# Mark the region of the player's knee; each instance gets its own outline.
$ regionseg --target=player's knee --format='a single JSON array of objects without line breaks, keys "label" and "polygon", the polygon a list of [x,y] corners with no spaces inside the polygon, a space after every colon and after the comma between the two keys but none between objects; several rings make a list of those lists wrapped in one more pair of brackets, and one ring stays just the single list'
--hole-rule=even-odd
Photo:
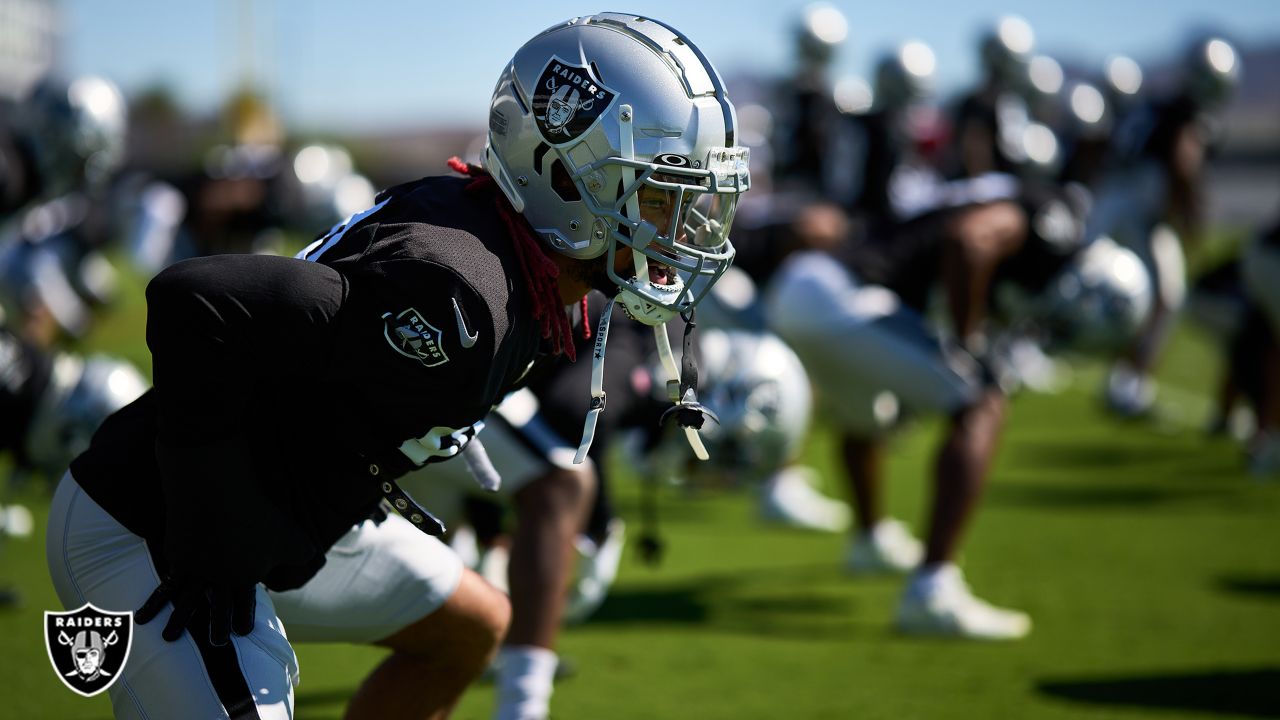
[{"label": "player's knee", "polygon": [[579,513],[589,505],[595,491],[596,480],[594,471],[587,466],[568,469],[558,467],[530,483],[516,493],[517,506],[523,512],[546,514]]},{"label": "player's knee", "polygon": [[1021,245],[1025,237],[1027,226],[1025,213],[1013,202],[998,202],[967,209],[955,217],[948,234],[950,239],[961,253],[975,260],[992,260],[1007,255]]},{"label": "player's knee", "polygon": [[483,598],[474,603],[468,617],[465,642],[459,642],[457,647],[463,656],[463,661],[478,669],[483,669],[495,655],[506,635],[512,619],[512,607],[508,596],[486,585]]}]

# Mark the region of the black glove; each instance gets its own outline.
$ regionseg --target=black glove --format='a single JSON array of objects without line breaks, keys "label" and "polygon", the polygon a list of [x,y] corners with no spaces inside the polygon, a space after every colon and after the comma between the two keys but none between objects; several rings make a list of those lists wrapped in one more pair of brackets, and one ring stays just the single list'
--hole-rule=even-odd
[{"label": "black glove", "polygon": [[233,435],[199,446],[173,446],[157,441],[155,454],[162,473],[166,509],[163,580],[135,615],[139,625],[150,621],[170,602],[174,609],[161,635],[168,641],[177,640],[186,629],[198,637],[207,632],[211,644],[226,645],[231,631],[243,636],[253,630],[256,585],[272,576],[273,568],[309,565],[315,553],[307,535],[281,511],[268,490],[269,479],[258,474],[244,437]]},{"label": "black glove", "polygon": [[166,604],[172,603],[173,611],[162,632],[163,639],[172,642],[180,638],[184,630],[190,630],[195,634],[207,626],[210,644],[221,647],[229,642],[231,631],[240,636],[251,634],[255,623],[256,601],[256,585],[212,586],[206,582],[190,579],[178,579],[171,576],[164,579],[134,615],[137,625],[145,625],[155,618]]}]

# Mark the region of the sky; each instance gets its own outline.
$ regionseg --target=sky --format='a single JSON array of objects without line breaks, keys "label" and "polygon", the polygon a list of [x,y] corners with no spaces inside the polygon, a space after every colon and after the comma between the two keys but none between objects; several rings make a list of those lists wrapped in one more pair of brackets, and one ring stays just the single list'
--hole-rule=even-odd
[{"label": "sky", "polygon": [[[242,78],[251,77],[295,128],[341,132],[402,129],[432,125],[483,125],[493,84],[506,61],[522,43],[542,29],[574,16],[611,8],[648,15],[678,28],[697,44],[726,77],[743,72],[782,77],[792,68],[792,29],[804,3],[769,0],[648,0],[605,9],[563,0],[531,2],[395,0],[61,0],[65,30],[62,69],[71,74],[102,73],[130,93],[161,84],[168,86],[188,109],[210,112]],[[850,33],[837,59],[833,75],[866,74],[878,56],[903,40],[918,39],[930,44],[938,57],[938,86],[944,93],[965,87],[976,75],[975,39],[998,16],[1012,12],[1027,19],[1035,31],[1037,50],[1099,68],[1107,56],[1120,52],[1149,63],[1176,55],[1194,29],[1213,29],[1246,46],[1280,39],[1280,2],[1273,0],[1067,0],[1024,2],[988,0],[881,0],[877,2],[833,0],[848,19]]]}]

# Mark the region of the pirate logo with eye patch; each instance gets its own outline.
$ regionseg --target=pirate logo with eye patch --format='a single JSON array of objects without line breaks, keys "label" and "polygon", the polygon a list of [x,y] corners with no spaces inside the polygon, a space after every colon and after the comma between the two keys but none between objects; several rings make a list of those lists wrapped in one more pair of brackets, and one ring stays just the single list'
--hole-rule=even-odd
[{"label": "pirate logo with eye patch", "polygon": [[532,100],[532,108],[539,129],[545,141],[551,145],[560,145],[573,141],[589,130],[614,101],[618,94],[607,87],[596,78],[590,66],[575,65],[554,56],[547,64],[539,77]]},{"label": "pirate logo with eye patch", "polygon": [[112,686],[119,677],[130,654],[134,613],[104,611],[89,603],[80,608],[67,612],[45,611],[45,640],[49,658],[60,680],[71,690],[86,697],[97,695]]}]

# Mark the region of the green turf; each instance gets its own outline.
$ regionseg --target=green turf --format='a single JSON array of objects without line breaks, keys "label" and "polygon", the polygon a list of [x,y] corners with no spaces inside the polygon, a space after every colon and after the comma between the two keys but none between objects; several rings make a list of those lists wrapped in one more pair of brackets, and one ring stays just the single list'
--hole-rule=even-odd
[{"label": "green turf", "polygon": [[[1016,399],[989,490],[966,544],[964,566],[973,586],[985,598],[1030,612],[1036,624],[1029,640],[1006,645],[904,639],[891,633],[890,620],[901,582],[853,580],[840,573],[842,538],[765,528],[755,521],[753,499],[746,493],[664,491],[660,508],[667,553],[660,568],[642,566],[629,547],[615,592],[592,621],[564,633],[561,650],[578,672],[558,686],[552,707],[559,718],[1173,718],[1225,714],[1246,717],[1280,716],[1280,483],[1258,483],[1244,474],[1238,445],[1200,433],[1219,359],[1194,332],[1179,331],[1160,374],[1167,387],[1157,421],[1133,424],[1108,418],[1097,407],[1098,369],[1086,367],[1068,392],[1055,396],[1023,394]],[[105,698],[84,699],[65,690],[53,675],[43,648],[41,611],[58,608],[44,568],[42,536],[0,547],[0,582],[17,582],[26,596],[22,609],[0,611],[0,718],[105,718],[111,715]],[[296,697],[298,718],[340,718],[345,701],[382,653],[361,647],[300,645],[303,682]],[[927,470],[939,427],[926,422],[895,438],[889,468],[892,512],[918,525],[927,496]],[[122,312],[99,327],[87,345],[120,353],[147,367],[135,282]],[[487,718],[492,707],[493,687],[479,686],[464,697],[457,718]],[[820,429],[808,444],[807,460],[829,474],[833,439]],[[621,477],[616,493],[635,537],[638,495],[635,483]],[[38,487],[22,494],[42,521],[48,500]]]}]

